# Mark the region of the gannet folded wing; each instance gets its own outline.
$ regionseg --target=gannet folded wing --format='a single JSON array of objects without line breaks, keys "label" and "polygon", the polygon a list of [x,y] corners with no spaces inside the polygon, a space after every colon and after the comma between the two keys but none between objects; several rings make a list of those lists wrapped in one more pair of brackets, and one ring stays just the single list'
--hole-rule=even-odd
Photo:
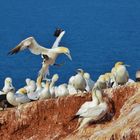
[{"label": "gannet folded wing", "polygon": [[11,54],[12,55],[17,53],[26,49],[29,49],[31,53],[36,54],[34,55],[47,54],[48,50],[48,49],[39,45],[34,38],[35,37],[28,37],[28,38],[20,42],[16,47],[11,50],[10,50],[8,54]]},{"label": "gannet folded wing", "polygon": [[28,95],[23,95],[16,93],[15,92],[15,96],[14,94],[16,101],[16,102],[21,103],[31,102],[30,101],[30,99],[26,96]]},{"label": "gannet folded wing", "polygon": [[108,109],[107,105],[102,106],[98,105],[99,106],[96,106],[92,108],[87,109],[87,111],[82,113],[81,115],[80,113],[80,117],[89,118],[89,117],[93,117],[93,119],[100,119],[102,117],[106,114]]}]

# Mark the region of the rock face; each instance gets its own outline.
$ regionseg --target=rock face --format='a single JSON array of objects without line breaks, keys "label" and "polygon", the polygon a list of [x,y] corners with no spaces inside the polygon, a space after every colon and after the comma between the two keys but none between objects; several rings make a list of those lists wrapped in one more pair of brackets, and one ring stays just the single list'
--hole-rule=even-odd
[{"label": "rock face", "polygon": [[73,116],[78,110],[83,103],[88,100],[91,100],[91,96],[89,92],[89,94],[83,94],[76,96],[69,96],[56,99],[52,99],[32,102],[21,106],[20,108],[9,108],[6,110],[0,112],[0,138],[3,140],[17,139],[21,140],[21,139],[25,140],[29,139],[30,140],[37,140],[41,139],[50,140],[48,139],[55,140],[61,139],[70,140],[85,140],[89,139],[100,140],[115,140],[119,139],[134,140],[140,140],[140,84],[130,84],[132,85],[123,86],[112,89],[108,89],[104,91],[104,95],[112,100],[116,109],[114,109],[111,103],[110,105],[110,114],[115,111],[115,113],[110,119],[90,125],[83,130],[77,132],[73,132],[77,126],[77,119],[70,121]]}]

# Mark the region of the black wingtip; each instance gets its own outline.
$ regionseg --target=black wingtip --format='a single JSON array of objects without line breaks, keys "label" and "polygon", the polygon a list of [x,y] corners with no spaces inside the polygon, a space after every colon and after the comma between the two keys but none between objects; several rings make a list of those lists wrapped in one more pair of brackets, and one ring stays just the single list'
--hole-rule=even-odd
[{"label": "black wingtip", "polygon": [[60,33],[64,31],[64,30],[60,28],[56,28],[55,33],[54,31],[54,36],[57,37],[61,34]]}]

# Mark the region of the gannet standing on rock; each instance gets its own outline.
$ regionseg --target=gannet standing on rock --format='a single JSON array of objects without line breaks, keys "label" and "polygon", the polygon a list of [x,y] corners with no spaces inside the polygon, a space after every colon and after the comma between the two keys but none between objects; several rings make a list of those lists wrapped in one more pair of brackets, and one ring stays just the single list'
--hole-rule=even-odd
[{"label": "gannet standing on rock", "polygon": [[86,81],[84,77],[84,71],[81,69],[77,69],[77,73],[74,77],[73,81],[73,85],[77,91],[78,92],[79,91],[83,91],[81,92],[85,91],[86,85]]},{"label": "gannet standing on rock", "polygon": [[0,91],[0,95],[3,94],[7,94],[10,90],[14,90],[15,92],[15,89],[12,84],[12,79],[10,77],[6,77],[8,78],[5,78],[3,90],[2,88],[2,91]]},{"label": "gannet standing on rock", "polygon": [[1,92],[0,90],[0,108],[2,108],[2,110],[3,110],[8,107],[11,107],[11,103],[10,105],[6,98],[7,94],[7,93],[12,91],[15,92],[15,89],[12,84],[12,79],[9,77],[7,77],[6,79],[5,77],[4,86],[2,90]]},{"label": "gannet standing on rock", "polygon": [[30,100],[27,95],[28,94],[23,91],[25,90],[18,90],[18,92],[14,93],[16,92],[12,91],[8,92],[6,97],[8,102],[12,105],[15,106],[20,106],[18,105],[23,104],[29,102],[30,102]]},{"label": "gannet standing on rock", "polygon": [[95,122],[100,120],[105,116],[108,111],[108,105],[103,99],[101,90],[99,93],[99,88],[97,93],[95,87],[93,91],[92,90],[93,101],[84,103],[79,110],[76,115],[77,116],[80,118],[79,121],[80,125],[77,130],[81,130],[80,129],[85,127],[86,126],[90,123]]},{"label": "gannet standing on rock", "polygon": [[136,73],[135,78],[136,76],[136,82],[140,82],[140,71],[139,69]]},{"label": "gannet standing on rock", "polygon": [[126,68],[127,64],[126,66],[123,62],[117,62],[113,68],[112,68],[111,72],[114,76],[115,77],[115,81],[116,81],[118,85],[123,85],[127,83],[129,78],[129,76],[128,72]]},{"label": "gannet standing on rock", "polygon": [[54,65],[55,63],[55,61],[58,55],[63,54],[67,55],[70,60],[72,60],[70,53],[70,50],[68,48],[64,47],[58,47],[59,43],[61,39],[65,33],[65,31],[62,31],[59,35],[52,47],[51,49],[43,47],[37,43],[37,41],[33,38],[35,37],[29,37],[18,44],[17,47],[13,48],[8,54],[15,54],[26,49],[29,49],[31,53],[35,54],[36,55],[42,55],[43,59],[42,67],[40,71],[40,74],[44,77],[47,72],[48,74],[49,68],[50,65]]},{"label": "gannet standing on rock", "polygon": [[86,89],[85,87],[86,91],[90,92],[92,89],[95,83],[90,77],[90,74],[86,72],[87,73],[83,73],[85,74],[83,75],[86,81]]}]

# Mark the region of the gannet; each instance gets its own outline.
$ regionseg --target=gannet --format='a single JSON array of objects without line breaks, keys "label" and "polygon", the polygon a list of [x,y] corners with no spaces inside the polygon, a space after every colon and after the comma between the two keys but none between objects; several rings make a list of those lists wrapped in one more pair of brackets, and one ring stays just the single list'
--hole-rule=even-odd
[{"label": "gannet", "polygon": [[63,54],[67,55],[70,60],[72,60],[70,53],[70,50],[68,48],[64,47],[58,47],[59,43],[61,39],[65,33],[65,31],[62,31],[54,43],[51,49],[47,48],[46,48],[38,44],[36,40],[35,41],[34,37],[29,37],[19,43],[16,47],[9,51],[11,52],[7,53],[12,55],[17,53],[26,49],[29,49],[31,53],[35,54],[36,55],[41,55],[43,58],[42,67],[39,73],[40,75],[41,73],[44,77],[47,72],[48,74],[49,68],[49,66],[55,64],[55,61],[58,55]]},{"label": "gannet", "polygon": [[[31,100],[27,97],[26,90],[23,88],[19,90],[15,93],[15,91],[13,90],[11,90],[7,93],[6,98],[9,103],[14,106],[17,106],[21,104],[29,102]],[[10,84],[12,84],[12,81],[10,81]]]},{"label": "gannet", "polygon": [[6,77],[8,78],[5,78],[3,90],[2,88],[2,91],[0,91],[0,95],[3,94],[7,94],[10,90],[14,90],[15,92],[15,89],[12,84],[12,79],[10,77]]},{"label": "gannet", "polygon": [[117,85],[122,85],[128,82],[129,76],[128,72],[126,68],[126,66],[129,66],[127,65],[126,65],[122,62],[117,62],[113,68],[112,67],[111,73],[114,75],[115,79],[115,81],[119,84]]},{"label": "gannet", "polygon": [[140,70],[137,70],[135,75],[136,79],[136,82],[140,82]]},{"label": "gannet", "polygon": [[50,89],[49,88],[50,84],[49,81],[46,80],[46,85],[45,86],[39,94],[39,98],[40,100],[44,99],[48,99],[51,98]]},{"label": "gannet", "polygon": [[59,85],[59,86],[55,88],[55,97],[60,97],[69,95],[69,90],[68,92],[67,84],[63,84]]},{"label": "gannet", "polygon": [[77,91],[77,92],[80,91],[85,91],[86,85],[86,79],[85,81],[83,74],[84,76],[84,71],[81,69],[77,69],[77,74],[74,76],[73,85]]},{"label": "gannet", "polygon": [[85,87],[86,91],[90,92],[92,89],[95,83],[90,77],[90,74],[86,72],[87,73],[83,73],[85,74],[83,75],[86,81],[86,89]]},{"label": "gannet", "polygon": [[92,105],[91,101],[89,104],[88,102],[86,108],[84,105],[83,110],[81,107],[78,114],[78,115],[80,118],[79,122],[80,124],[80,125],[77,130],[81,130],[80,129],[85,127],[86,126],[90,123],[95,122],[101,119],[105,116],[108,111],[108,104],[104,101],[102,96],[102,92],[101,91],[100,93],[98,88],[98,93],[96,89],[95,88],[92,92],[93,96],[93,101],[92,101],[94,105]]},{"label": "gannet", "polygon": [[54,74],[51,80],[50,87],[49,86],[50,90],[50,93],[52,98],[56,97],[55,96],[55,92],[56,88],[55,84],[58,80],[59,78],[58,74]]}]

